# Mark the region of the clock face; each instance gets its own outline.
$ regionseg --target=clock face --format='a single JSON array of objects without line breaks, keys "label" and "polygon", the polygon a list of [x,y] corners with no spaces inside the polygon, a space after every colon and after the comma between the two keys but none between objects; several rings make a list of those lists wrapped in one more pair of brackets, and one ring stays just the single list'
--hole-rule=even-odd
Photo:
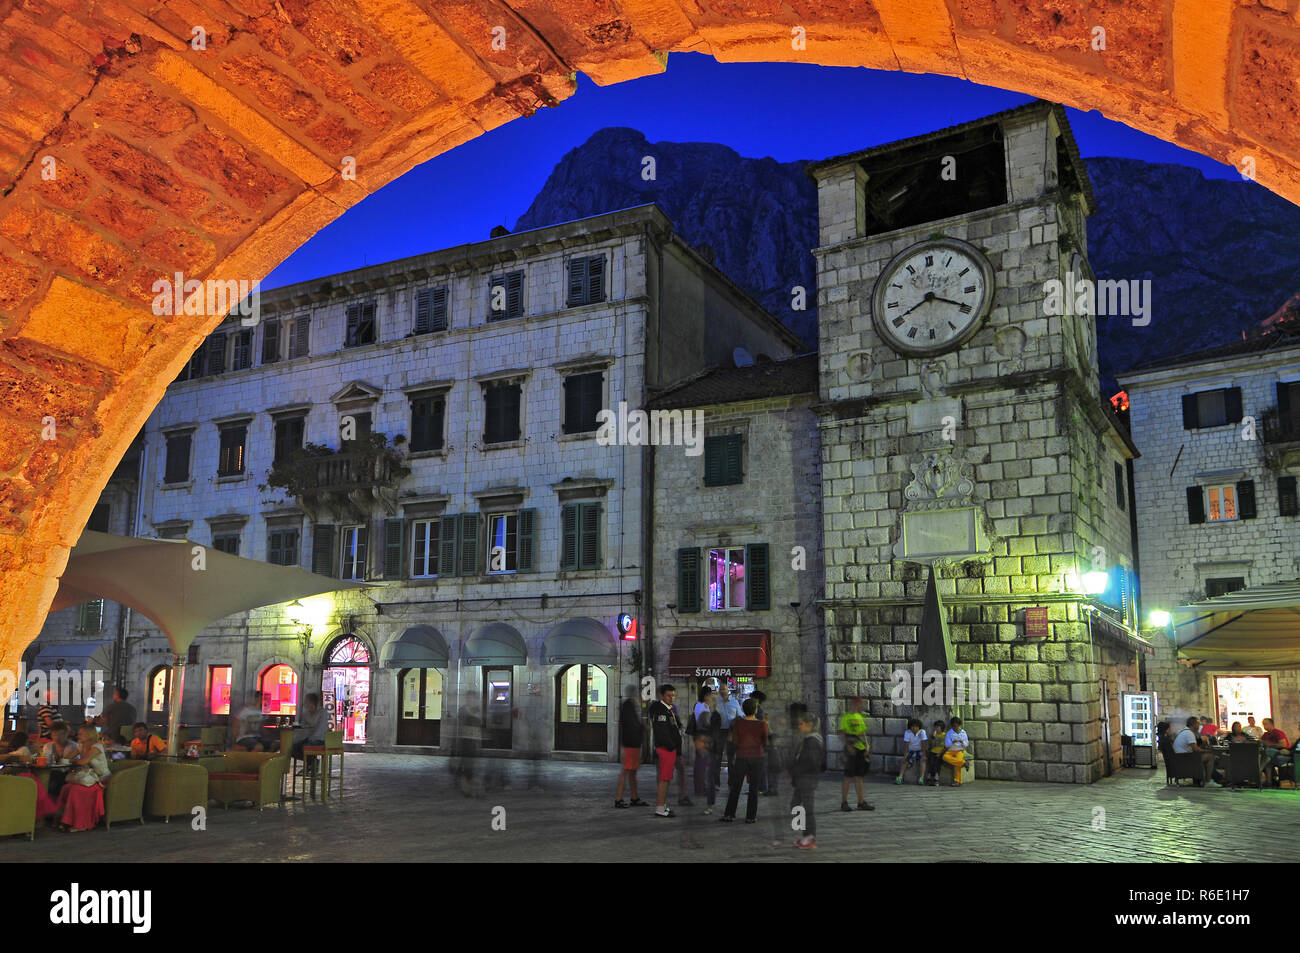
[{"label": "clock face", "polygon": [[987,314],[992,301],[994,281],[992,268],[982,253],[971,245],[955,239],[938,239],[919,243],[901,252],[885,268],[877,282],[873,297],[873,320],[883,339],[895,350],[905,354],[929,355],[954,349],[974,334]]},{"label": "clock face", "polygon": [[1076,252],[1071,257],[1067,280],[1072,280],[1077,287],[1066,289],[1070,297],[1067,319],[1073,323],[1076,347],[1081,367],[1088,370],[1094,366],[1094,354],[1092,317],[1086,314],[1078,314],[1074,306],[1078,296],[1077,283],[1085,279],[1091,281],[1093,276],[1090,268],[1080,253]]}]

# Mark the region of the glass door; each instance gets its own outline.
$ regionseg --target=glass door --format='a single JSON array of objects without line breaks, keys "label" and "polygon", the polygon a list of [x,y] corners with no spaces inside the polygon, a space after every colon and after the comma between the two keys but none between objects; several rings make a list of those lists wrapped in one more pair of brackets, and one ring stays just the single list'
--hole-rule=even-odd
[{"label": "glass door", "polygon": [[435,746],[439,745],[443,695],[443,677],[437,669],[412,668],[402,671],[399,676],[400,702],[396,744]]},{"label": "glass door", "polygon": [[607,730],[608,714],[607,677],[603,669],[595,665],[581,664],[569,666],[557,675],[556,701],[557,705],[555,748],[564,751],[605,751],[607,747]]},{"label": "glass door", "polygon": [[511,750],[513,744],[513,720],[512,716],[513,700],[513,668],[492,669],[484,669],[484,735],[482,748]]}]

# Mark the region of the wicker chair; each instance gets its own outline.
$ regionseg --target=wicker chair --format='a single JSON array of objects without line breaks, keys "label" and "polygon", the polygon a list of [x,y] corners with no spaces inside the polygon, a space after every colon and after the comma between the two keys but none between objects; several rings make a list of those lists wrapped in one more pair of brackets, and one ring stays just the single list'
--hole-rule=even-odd
[{"label": "wicker chair", "polygon": [[228,808],[230,803],[237,801],[250,801],[261,811],[266,802],[283,802],[283,778],[289,767],[289,754],[264,753],[233,751],[226,754],[219,764],[205,758],[208,769],[208,795]]},{"label": "wicker chair", "polygon": [[156,761],[150,763],[145,795],[144,812],[152,816],[162,816],[168,824],[171,816],[192,814],[194,807],[200,806],[206,809],[208,803],[209,781],[208,769],[204,765]]},{"label": "wicker chair", "polygon": [[112,762],[110,777],[104,783],[105,827],[111,829],[111,823],[137,819],[143,825],[143,808],[149,764],[143,761],[129,762]]},{"label": "wicker chair", "polygon": [[0,775],[0,836],[26,834],[31,841],[34,837],[37,796],[37,784],[30,778],[5,775]]}]

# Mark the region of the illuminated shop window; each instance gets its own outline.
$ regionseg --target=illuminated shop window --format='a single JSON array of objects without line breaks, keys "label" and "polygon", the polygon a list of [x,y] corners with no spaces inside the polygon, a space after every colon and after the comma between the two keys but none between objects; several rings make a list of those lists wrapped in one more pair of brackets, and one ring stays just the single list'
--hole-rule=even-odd
[{"label": "illuminated shop window", "polygon": [[298,677],[290,665],[278,664],[270,667],[263,672],[260,683],[262,693],[263,713],[270,715],[296,715],[298,702]]},{"label": "illuminated shop window", "polygon": [[171,669],[166,666],[160,666],[154,670],[150,677],[150,700],[149,709],[150,713],[162,713],[166,711],[168,702],[170,677]]},{"label": "illuminated shop window", "polygon": [[210,713],[214,715],[230,715],[230,704],[232,667],[225,665],[209,666],[209,681],[208,692]]},{"label": "illuminated shop window", "polygon": [[745,547],[728,549],[713,549],[709,551],[708,584],[710,610],[726,610],[744,608],[746,603],[745,594]]}]

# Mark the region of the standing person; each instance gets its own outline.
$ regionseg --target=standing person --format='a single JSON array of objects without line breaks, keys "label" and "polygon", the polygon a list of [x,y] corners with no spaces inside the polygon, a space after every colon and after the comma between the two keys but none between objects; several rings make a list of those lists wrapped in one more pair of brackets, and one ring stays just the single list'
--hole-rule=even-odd
[{"label": "standing person", "polygon": [[805,709],[797,714],[799,737],[792,760],[790,770],[793,788],[790,809],[803,806],[805,825],[803,835],[795,840],[795,846],[803,849],[816,848],[815,790],[821,774],[824,761],[824,743],[821,735],[816,732],[813,715]]},{"label": "standing person", "polygon": [[[903,739],[904,747],[904,756],[900,761],[899,772],[894,783],[901,785],[904,780],[904,776],[909,765],[922,762],[925,756],[924,748],[928,738],[927,734],[920,719],[914,717],[909,719]],[[917,783],[923,785],[923,772],[919,771]]]},{"label": "standing person", "polygon": [[967,734],[963,728],[961,718],[953,717],[950,723],[950,727],[945,736],[945,752],[942,759],[952,766],[954,779],[950,786],[960,786],[962,782],[962,773],[965,765],[969,740]]},{"label": "standing person", "polygon": [[[693,802],[687,793],[687,787],[686,783],[688,766],[684,745],[679,748],[676,769],[676,773],[679,797],[678,806],[693,806]],[[683,723],[675,704],[670,706],[672,714],[678,728],[679,741],[682,741]],[[692,714],[689,719],[693,720]]]},{"label": "standing person", "polygon": [[54,691],[47,691],[45,695],[45,703],[38,708],[37,718],[40,740],[47,741],[52,738],[52,729],[54,724],[63,721],[60,711],[54,704]]},{"label": "standing person", "polygon": [[748,782],[748,794],[746,810],[746,823],[756,823],[761,771],[765,762],[765,750],[767,742],[767,725],[756,717],[757,702],[751,697],[746,699],[742,707],[742,718],[732,722],[732,734],[736,757],[735,767],[729,771],[729,793],[726,807],[720,822],[733,822],[740,798],[742,780]]},{"label": "standing person", "polygon": [[678,756],[681,750],[681,730],[672,707],[675,696],[675,687],[670,684],[663,684],[660,689],[659,697],[651,706],[649,712],[658,764],[657,797],[655,815],[659,817],[672,817],[676,815],[667,806],[667,798]]},{"label": "standing person", "polygon": [[[615,808],[626,808],[630,806],[648,806],[648,802],[641,800],[638,795],[637,780],[644,734],[641,706],[638,700],[638,687],[630,682],[624,689],[625,698],[620,710],[620,743],[622,750],[622,763],[617,786]],[[629,788],[631,796],[630,804],[623,800],[625,785]]]},{"label": "standing person", "polygon": [[756,689],[751,696],[757,703],[756,717],[768,727],[768,738],[765,750],[765,757],[760,777],[760,793],[766,796],[775,795],[773,780],[775,775],[772,769],[772,763],[777,754],[775,743],[775,736],[771,734],[770,722],[763,706],[766,699],[766,694]]},{"label": "standing person", "polygon": [[844,777],[842,787],[841,811],[851,812],[847,799],[851,780],[855,787],[858,800],[857,810],[870,811],[876,809],[864,798],[863,779],[867,770],[867,719],[862,713],[863,699],[855,696],[849,700],[849,710],[841,716],[839,727],[844,743]]},{"label": "standing person", "polygon": [[130,694],[126,689],[119,687],[114,690],[113,701],[95,721],[103,730],[103,737],[109,745],[120,745],[124,743],[121,730],[124,725],[133,725],[136,720],[136,709],[126,701]]},{"label": "standing person", "polygon": [[716,788],[720,783],[721,762],[725,759],[729,774],[732,769],[735,755],[735,747],[730,735],[732,723],[742,717],[742,709],[737,699],[732,695],[728,681],[724,677],[720,684],[717,710],[720,717],[720,727],[722,743],[719,756],[714,762],[714,783]]},{"label": "standing person", "polygon": [[703,712],[698,711],[694,717],[696,730],[693,737],[695,750],[694,778],[695,794],[706,798],[706,807],[703,813],[707,815],[711,814],[716,800],[716,785],[714,779],[713,762],[717,755],[717,737],[719,732],[720,718],[716,711],[716,696],[706,689],[702,695]]}]

